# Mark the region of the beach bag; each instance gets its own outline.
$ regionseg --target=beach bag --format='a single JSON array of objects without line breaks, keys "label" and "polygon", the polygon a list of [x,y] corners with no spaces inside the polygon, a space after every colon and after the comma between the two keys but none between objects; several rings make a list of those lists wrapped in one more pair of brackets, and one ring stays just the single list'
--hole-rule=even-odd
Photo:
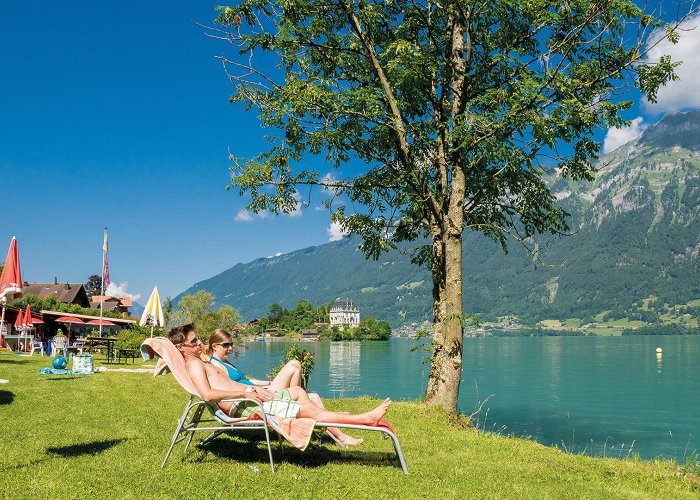
[{"label": "beach bag", "polygon": [[78,374],[89,374],[93,373],[93,356],[90,354],[83,355],[76,355],[72,357],[73,363],[72,372]]}]

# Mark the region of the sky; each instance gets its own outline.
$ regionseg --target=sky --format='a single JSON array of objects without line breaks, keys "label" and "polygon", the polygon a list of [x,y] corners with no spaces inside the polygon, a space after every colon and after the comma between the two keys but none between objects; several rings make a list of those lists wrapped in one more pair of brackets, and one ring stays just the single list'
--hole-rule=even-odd
[{"label": "sky", "polygon": [[[227,102],[232,89],[216,56],[227,52],[224,42],[207,38],[197,22],[209,25],[215,16],[214,3],[188,1],[102,2],[75,1],[0,2],[0,176],[4,202],[0,226],[0,260],[13,235],[17,237],[24,281],[85,283],[89,275],[101,273],[103,228],[108,227],[110,276],[114,285],[109,291],[144,303],[156,284],[162,297],[177,295],[195,283],[241,263],[327,242],[341,237],[340,228],[329,221],[329,214],[312,205],[287,216],[254,216],[244,210],[246,200],[225,188],[229,180],[229,151],[240,157],[250,157],[264,149],[263,134],[255,115]],[[606,152],[632,139],[666,112],[700,106],[700,93],[695,88],[700,58],[689,57],[679,71],[682,80],[661,91],[658,106],[637,101],[625,117],[633,123],[623,130],[600,131]],[[700,29],[689,32],[671,52],[683,57],[700,52]]]}]

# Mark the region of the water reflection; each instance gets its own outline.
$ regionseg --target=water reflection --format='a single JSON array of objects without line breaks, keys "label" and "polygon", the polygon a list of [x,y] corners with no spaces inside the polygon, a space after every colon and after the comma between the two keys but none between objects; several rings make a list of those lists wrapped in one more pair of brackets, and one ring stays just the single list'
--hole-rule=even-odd
[{"label": "water reflection", "polygon": [[349,393],[357,391],[359,386],[360,378],[361,342],[331,342],[329,348],[328,389],[335,397],[342,397]]}]

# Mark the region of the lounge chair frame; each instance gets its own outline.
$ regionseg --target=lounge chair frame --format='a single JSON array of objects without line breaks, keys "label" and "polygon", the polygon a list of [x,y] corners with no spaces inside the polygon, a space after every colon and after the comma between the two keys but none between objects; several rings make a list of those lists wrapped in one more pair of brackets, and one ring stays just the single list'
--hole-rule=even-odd
[{"label": "lounge chair frame", "polygon": [[[184,453],[186,453],[196,432],[211,431],[211,434],[203,439],[197,446],[204,446],[223,432],[242,430],[264,430],[265,438],[271,470],[274,474],[275,469],[270,438],[270,427],[267,415],[265,415],[260,404],[256,400],[247,399],[223,400],[229,402],[235,402],[248,401],[260,407],[261,420],[245,420],[237,419],[223,420],[220,410],[215,412],[211,405],[194,395],[191,395],[181,416],[162,464],[161,468],[165,467],[175,445],[187,439]],[[375,432],[380,432],[385,439],[391,439],[397,456],[404,474],[408,475],[408,469],[397,436],[388,427],[320,422],[315,422],[315,429],[326,429],[330,427]],[[277,434],[280,449],[283,455],[282,439],[279,434]]]},{"label": "lounge chair frame", "polygon": [[[248,399],[234,399],[221,401],[237,403],[244,401],[249,401],[261,408],[262,419],[258,420],[236,419],[225,420],[220,416],[215,414],[210,404],[191,394],[182,415],[179,419],[169,447],[161,466],[163,469],[175,445],[187,439],[184,453],[186,453],[196,432],[208,431],[212,433],[200,442],[198,446],[203,446],[223,432],[238,430],[251,430],[256,429],[264,431],[271,470],[275,473],[267,416],[262,412],[262,408],[256,400]],[[207,416],[204,415],[207,409]]]}]

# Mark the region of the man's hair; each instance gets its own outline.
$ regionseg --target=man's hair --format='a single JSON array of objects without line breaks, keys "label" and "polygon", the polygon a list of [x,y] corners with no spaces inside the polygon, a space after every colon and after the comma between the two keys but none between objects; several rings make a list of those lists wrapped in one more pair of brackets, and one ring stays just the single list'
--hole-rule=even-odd
[{"label": "man's hair", "polygon": [[195,330],[195,326],[190,323],[173,328],[167,333],[167,337],[172,343],[176,345],[181,344],[185,342],[187,336],[190,332]]}]

